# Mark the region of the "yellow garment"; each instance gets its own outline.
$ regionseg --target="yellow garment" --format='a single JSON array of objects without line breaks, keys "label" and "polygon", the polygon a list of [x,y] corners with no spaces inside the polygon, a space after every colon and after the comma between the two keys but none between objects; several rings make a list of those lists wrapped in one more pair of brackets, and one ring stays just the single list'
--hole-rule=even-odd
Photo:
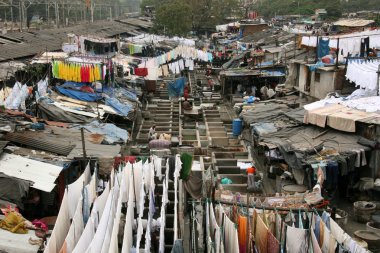
[{"label": "yellow garment", "polygon": [[25,220],[22,216],[22,215],[14,211],[12,211],[8,213],[3,220],[0,220],[0,228],[7,230],[13,233],[25,234],[28,233],[28,229],[26,227]]}]

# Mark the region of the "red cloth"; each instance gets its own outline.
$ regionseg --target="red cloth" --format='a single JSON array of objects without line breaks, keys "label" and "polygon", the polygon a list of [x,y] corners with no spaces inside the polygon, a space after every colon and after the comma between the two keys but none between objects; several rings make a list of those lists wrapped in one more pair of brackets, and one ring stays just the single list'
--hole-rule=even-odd
[{"label": "red cloth", "polygon": [[188,92],[186,91],[185,90],[184,95],[185,100],[187,100],[189,96]]},{"label": "red cloth", "polygon": [[85,67],[83,66],[81,66],[80,71],[81,78],[81,82],[84,82],[85,76]]},{"label": "red cloth", "polygon": [[80,91],[91,93],[95,93],[93,89],[90,87],[86,85],[84,87],[83,85],[80,89]]},{"label": "red cloth", "polygon": [[123,157],[115,157],[114,164],[114,168],[118,168],[119,165],[122,161],[127,163],[127,162],[131,163],[135,163],[136,161],[136,157],[134,156],[127,156]]},{"label": "red cloth", "polygon": [[280,246],[279,242],[273,234],[268,230],[267,243],[267,252],[279,252]]},{"label": "red cloth", "polygon": [[140,76],[147,76],[148,74],[148,69],[146,68],[135,68],[134,71],[135,75]]}]

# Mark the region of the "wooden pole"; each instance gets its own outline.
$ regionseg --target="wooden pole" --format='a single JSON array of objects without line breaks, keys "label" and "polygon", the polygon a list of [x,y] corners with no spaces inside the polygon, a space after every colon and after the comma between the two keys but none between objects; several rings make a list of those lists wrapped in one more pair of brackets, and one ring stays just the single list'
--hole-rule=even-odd
[{"label": "wooden pole", "polygon": [[84,128],[82,126],[81,131],[81,138],[82,144],[83,154],[83,158],[87,158],[85,144],[84,132]]},{"label": "wooden pole", "polygon": [[377,74],[378,75],[377,82],[377,87],[376,85],[377,89],[377,95],[379,96],[380,81],[379,78],[380,80],[380,65],[379,63]]},{"label": "wooden pole", "polygon": [[339,47],[340,41],[339,37],[337,40],[337,48],[336,57],[336,61],[335,66],[337,70],[339,66],[339,59],[338,61],[339,57],[339,53],[340,49]]}]

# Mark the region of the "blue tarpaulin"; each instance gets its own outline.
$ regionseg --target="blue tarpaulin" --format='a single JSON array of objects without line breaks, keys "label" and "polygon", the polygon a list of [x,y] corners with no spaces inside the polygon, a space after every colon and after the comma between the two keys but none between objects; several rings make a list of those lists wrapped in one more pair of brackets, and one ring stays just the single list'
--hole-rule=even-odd
[{"label": "blue tarpaulin", "polygon": [[118,99],[114,98],[106,98],[105,103],[106,101],[106,105],[108,105],[112,107],[117,113],[123,116],[128,116],[129,112],[133,109],[132,108],[130,105],[121,103]]},{"label": "blue tarpaulin", "polygon": [[186,83],[186,78],[184,77],[182,77],[175,80],[176,81],[170,82],[168,84],[168,93],[170,97],[179,97],[183,96],[184,92],[184,88]]},{"label": "blue tarpaulin", "polygon": [[92,102],[102,99],[102,97],[100,94],[84,92],[79,91],[71,89],[68,89],[58,86],[55,88],[62,94],[69,97],[83,101]]},{"label": "blue tarpaulin", "polygon": [[119,87],[121,88],[107,88],[102,91],[111,97],[116,97],[120,98],[124,97],[133,102],[136,102],[138,99],[136,94],[132,92],[127,90],[128,89],[123,88]]},{"label": "blue tarpaulin", "polygon": [[277,77],[286,76],[284,75],[286,74],[281,71],[269,71],[263,70],[262,73],[263,76],[276,77]]},{"label": "blue tarpaulin", "polygon": [[65,88],[70,88],[79,90],[82,86],[89,85],[85,83],[73,82],[67,81],[69,82],[65,82],[63,85],[59,86]]},{"label": "blue tarpaulin", "polygon": [[96,121],[94,121],[84,126],[85,128],[86,129],[92,133],[95,133],[104,135],[105,137],[103,141],[106,144],[108,144],[123,143],[127,141],[129,137],[127,131],[118,127],[113,124],[107,123],[103,123]]}]

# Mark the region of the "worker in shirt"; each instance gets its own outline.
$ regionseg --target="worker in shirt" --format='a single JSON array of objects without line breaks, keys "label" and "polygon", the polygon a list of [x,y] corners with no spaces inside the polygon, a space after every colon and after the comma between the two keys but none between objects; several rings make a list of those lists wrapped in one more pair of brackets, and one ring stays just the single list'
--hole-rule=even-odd
[{"label": "worker in shirt", "polygon": [[156,139],[157,135],[155,131],[156,126],[154,124],[149,130],[148,136],[148,140],[150,141]]},{"label": "worker in shirt", "polygon": [[186,97],[185,100],[182,105],[183,110],[192,110],[192,106],[188,100],[187,99]]},{"label": "worker in shirt", "polygon": [[256,168],[252,166],[247,169],[248,179],[248,180],[247,184],[248,182],[247,190],[250,191],[254,191],[256,189],[255,184],[255,179],[254,181],[255,175],[254,177],[256,170]]}]

